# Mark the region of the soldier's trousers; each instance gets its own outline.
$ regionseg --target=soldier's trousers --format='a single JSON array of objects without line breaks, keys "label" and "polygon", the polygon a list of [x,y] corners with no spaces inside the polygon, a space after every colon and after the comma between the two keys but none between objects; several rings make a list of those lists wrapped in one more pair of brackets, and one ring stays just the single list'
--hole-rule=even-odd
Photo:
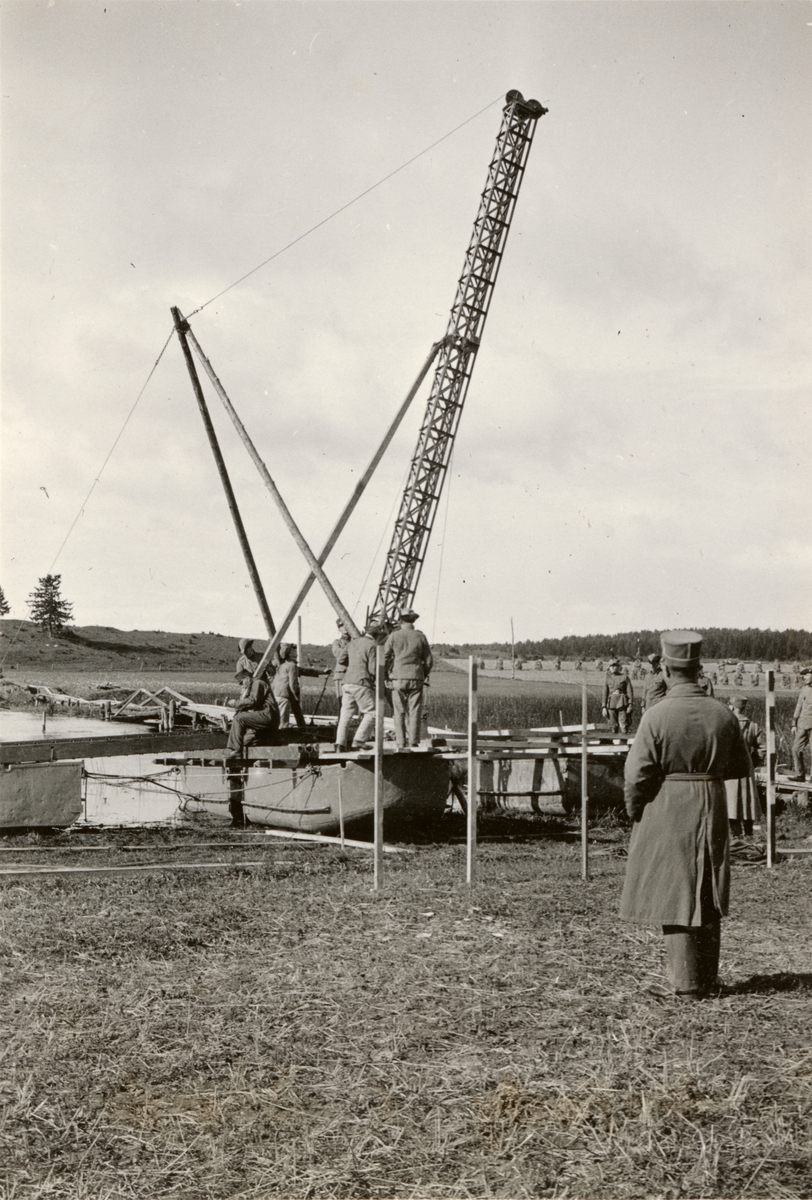
[{"label": "soldier's trousers", "polygon": [[349,743],[350,729],[355,717],[360,714],[361,718],[353,740],[355,744],[366,742],[375,729],[375,693],[370,686],[344,683],[343,687],[340,713],[337,732],[337,744],[346,747]]},{"label": "soldier's trousers", "polygon": [[700,926],[663,925],[663,931],[667,962],[667,975],[675,994],[700,998],[706,995],[717,982],[721,937],[720,917],[714,905],[712,871],[709,854],[706,848],[700,899]]},{"label": "soldier's trousers", "polygon": [[259,710],[250,710],[236,713],[232,721],[226,748],[234,751],[238,757],[242,755],[245,745],[254,742],[260,742],[263,734],[271,733],[279,727],[279,713],[275,706],[273,709]]},{"label": "soldier's trousers", "polygon": [[609,708],[607,711],[613,733],[627,733],[629,729],[629,710]]},{"label": "soldier's trousers", "polygon": [[277,697],[277,701],[279,709],[279,727],[283,729],[290,725],[290,716],[292,715],[296,723],[297,728],[301,730],[305,728],[306,724],[299,700],[293,697],[288,696],[286,697]]},{"label": "soldier's trousers", "polygon": [[392,700],[397,748],[402,749],[408,746],[415,747],[419,745],[421,738],[421,725],[423,706],[423,683],[416,680],[393,680]]},{"label": "soldier's trousers", "polygon": [[794,770],[796,774],[803,776],[805,774],[804,753],[809,745],[812,734],[812,729],[807,728],[803,729],[797,728],[792,750]]}]

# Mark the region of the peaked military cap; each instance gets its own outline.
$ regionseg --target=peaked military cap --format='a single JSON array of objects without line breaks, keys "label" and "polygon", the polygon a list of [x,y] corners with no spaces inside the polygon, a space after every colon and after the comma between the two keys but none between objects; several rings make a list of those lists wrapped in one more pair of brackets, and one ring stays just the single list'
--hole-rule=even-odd
[{"label": "peaked military cap", "polygon": [[652,665],[661,661],[661,655],[656,653],[652,653],[647,656],[647,661]]},{"label": "peaked military cap", "polygon": [[745,710],[747,703],[747,697],[736,697],[731,700],[731,707],[734,711],[741,712]]},{"label": "peaked military cap", "polygon": [[692,667],[699,665],[702,643],[702,636],[694,631],[676,630],[661,634],[662,660],[668,666],[678,668]]}]

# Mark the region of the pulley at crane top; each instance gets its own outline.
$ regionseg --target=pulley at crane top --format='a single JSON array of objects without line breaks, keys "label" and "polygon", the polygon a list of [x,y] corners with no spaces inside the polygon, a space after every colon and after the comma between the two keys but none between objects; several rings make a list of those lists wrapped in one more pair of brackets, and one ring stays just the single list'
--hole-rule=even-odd
[{"label": "pulley at crane top", "polygon": [[517,109],[521,110],[520,115],[537,119],[548,112],[537,100],[533,99],[525,101],[522,93],[517,90],[511,90],[506,95],[506,104],[516,104]]}]

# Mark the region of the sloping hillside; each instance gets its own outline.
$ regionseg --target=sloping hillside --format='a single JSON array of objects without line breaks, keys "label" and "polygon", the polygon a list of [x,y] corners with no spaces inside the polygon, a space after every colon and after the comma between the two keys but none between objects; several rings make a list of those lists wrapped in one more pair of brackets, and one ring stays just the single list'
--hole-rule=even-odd
[{"label": "sloping hillside", "polygon": [[[100,626],[72,627],[58,637],[50,637],[30,622],[8,619],[0,621],[0,658],[5,672],[19,668],[60,668],[106,670],[233,670],[238,654],[238,639],[212,633],[179,633],[160,631],[126,631]],[[306,647],[304,653],[307,662],[318,661],[324,656],[324,648]],[[258,645],[261,649],[266,642],[258,637]]]}]

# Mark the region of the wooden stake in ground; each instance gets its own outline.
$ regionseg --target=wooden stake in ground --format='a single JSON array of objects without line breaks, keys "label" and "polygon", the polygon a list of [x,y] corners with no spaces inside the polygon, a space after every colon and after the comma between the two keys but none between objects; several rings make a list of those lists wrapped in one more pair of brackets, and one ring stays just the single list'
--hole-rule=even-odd
[{"label": "wooden stake in ground", "polygon": [[775,669],[767,669],[765,677],[765,711],[766,745],[766,866],[771,869],[775,864],[775,784],[776,762],[775,709]]},{"label": "wooden stake in ground", "polygon": [[582,683],[582,735],[581,758],[581,877],[586,881],[589,877],[588,850],[588,745],[587,740],[588,718],[588,697],[586,683]]},{"label": "wooden stake in ground", "polygon": [[477,826],[477,816],[479,785],[479,776],[477,754],[477,728],[478,716],[477,663],[472,655],[469,659],[468,720],[468,784],[466,860],[466,881],[470,885],[474,882]]},{"label": "wooden stake in ground", "polygon": [[375,696],[374,790],[374,890],[379,891],[383,884],[383,779],[382,768],[383,764],[384,704],[383,670],[384,668],[382,646],[378,643],[376,650]]}]

